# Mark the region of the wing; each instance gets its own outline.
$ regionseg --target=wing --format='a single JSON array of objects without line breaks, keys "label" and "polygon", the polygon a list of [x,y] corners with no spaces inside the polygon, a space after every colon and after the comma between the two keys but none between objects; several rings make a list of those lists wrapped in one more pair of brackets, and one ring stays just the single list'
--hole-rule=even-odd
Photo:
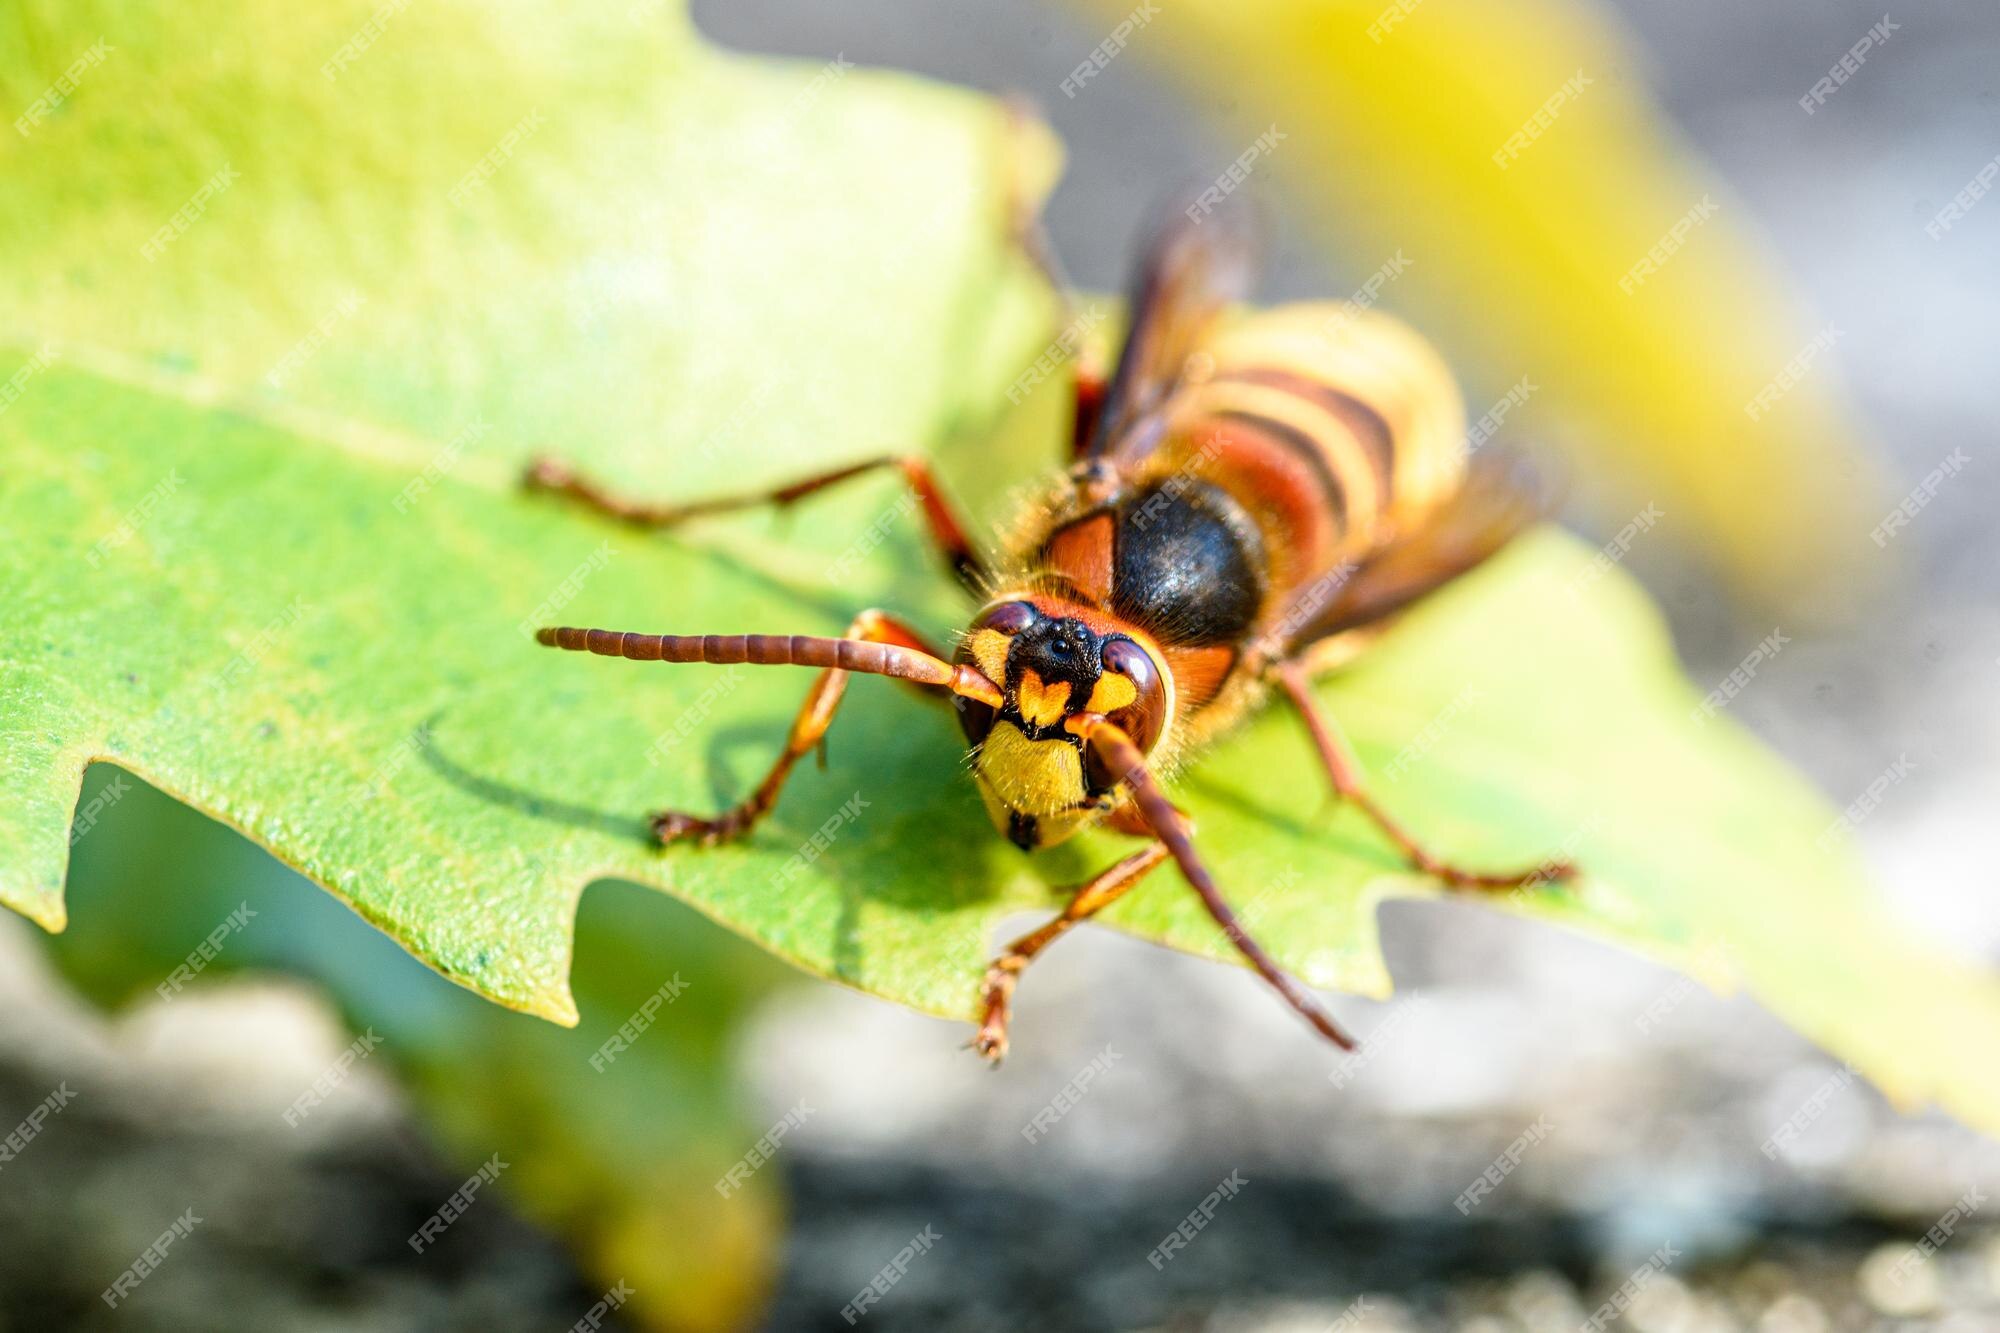
[{"label": "wing", "polygon": [[[1490,449],[1474,458],[1460,488],[1418,526],[1371,552],[1333,593],[1305,617],[1303,626],[1289,639],[1288,652],[1294,655],[1320,640],[1385,619],[1487,560],[1523,531],[1549,516],[1557,506],[1557,492],[1527,460],[1501,449]],[[1316,596],[1311,587],[1302,592],[1302,601]]]},{"label": "wing", "polygon": [[1085,458],[1103,455],[1170,395],[1182,376],[1186,364],[1218,317],[1232,304],[1247,299],[1254,276],[1256,250],[1253,221],[1246,207],[1225,205],[1204,212],[1198,199],[1189,195],[1189,202],[1174,208],[1148,241],[1128,296],[1130,323],[1122,351],[1097,413],[1095,426],[1078,455]]}]

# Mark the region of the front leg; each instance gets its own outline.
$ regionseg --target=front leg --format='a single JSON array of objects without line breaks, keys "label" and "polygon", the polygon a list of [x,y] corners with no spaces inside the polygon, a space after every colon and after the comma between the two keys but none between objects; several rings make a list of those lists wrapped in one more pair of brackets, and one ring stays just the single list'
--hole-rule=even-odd
[{"label": "front leg", "polygon": [[[653,834],[662,844],[691,839],[706,847],[745,835],[773,808],[783,785],[797,762],[820,746],[844,693],[850,672],[836,667],[823,671],[813,685],[793,723],[783,751],[753,793],[741,803],[710,819],[676,811],[661,811],[649,819]],[[913,628],[882,610],[870,609],[857,616],[843,637],[848,640],[895,645],[938,657]]]},{"label": "front leg", "polygon": [[1128,790],[1133,812],[1167,848],[1188,883],[1227,938],[1263,978],[1324,1037],[1343,1049],[1353,1050],[1356,1044],[1302,985],[1283,971],[1242,925],[1220,891],[1194,848],[1192,824],[1167,800],[1147,766],[1146,758],[1132,738],[1104,715],[1089,712],[1071,715],[1062,725],[1092,748]]},{"label": "front leg", "polygon": [[972,1045],[979,1055],[997,1066],[1007,1051],[1012,995],[1022,972],[1045,948],[1082,921],[1111,905],[1170,855],[1164,843],[1155,842],[1117,862],[1074,890],[1070,903],[1059,916],[1015,940],[988,968],[982,988],[983,1015]]}]

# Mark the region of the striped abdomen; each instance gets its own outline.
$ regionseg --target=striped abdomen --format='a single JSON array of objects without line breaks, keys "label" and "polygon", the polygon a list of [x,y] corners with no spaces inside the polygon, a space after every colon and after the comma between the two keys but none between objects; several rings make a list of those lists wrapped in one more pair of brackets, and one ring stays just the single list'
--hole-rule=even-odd
[{"label": "striped abdomen", "polygon": [[1464,470],[1464,411],[1459,391],[1441,357],[1413,331],[1387,316],[1331,302],[1278,307],[1228,325],[1206,344],[1187,386],[1175,395],[1173,441],[1156,461],[1158,470],[1200,477],[1237,501],[1261,530],[1268,575],[1266,610],[1282,603],[1286,592],[1365,552],[1389,527],[1406,530],[1456,489]]}]

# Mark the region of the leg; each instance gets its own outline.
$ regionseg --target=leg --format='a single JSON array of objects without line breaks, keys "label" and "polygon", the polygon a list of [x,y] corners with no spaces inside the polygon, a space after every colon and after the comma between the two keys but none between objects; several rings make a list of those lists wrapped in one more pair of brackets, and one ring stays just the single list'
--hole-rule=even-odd
[{"label": "leg", "polygon": [[931,540],[962,582],[975,583],[983,574],[983,566],[942,493],[926,461],[914,456],[885,456],[813,476],[772,491],[700,501],[684,505],[664,505],[626,499],[583,477],[559,459],[546,456],[532,460],[523,478],[527,488],[564,495],[621,522],[644,529],[671,526],[686,519],[766,504],[786,507],[822,489],[859,475],[891,467],[901,471],[912,493],[921,504]]},{"label": "leg", "polygon": [[1296,662],[1282,662],[1275,667],[1276,678],[1304,720],[1337,793],[1355,804],[1398,846],[1413,865],[1456,888],[1479,890],[1513,889],[1573,878],[1576,869],[1566,862],[1548,862],[1518,873],[1484,874],[1463,870],[1433,855],[1375,802],[1365,789],[1352,756],[1333,721],[1320,710],[1312,696],[1305,670]]},{"label": "leg", "polygon": [[1194,850],[1191,823],[1167,801],[1147,767],[1143,753],[1127,734],[1101,714],[1079,713],[1065,720],[1064,728],[1085,740],[1129,790],[1132,809],[1169,851],[1183,875],[1215,921],[1254,969],[1302,1016],[1327,1039],[1343,1049],[1352,1051],[1356,1044],[1300,983],[1281,970],[1238,920]]},{"label": "leg", "polygon": [[[794,722],[783,751],[751,797],[711,819],[665,810],[652,816],[651,823],[655,836],[662,844],[692,839],[706,846],[745,835],[772,809],[788,775],[800,759],[820,747],[845,690],[849,672],[837,667],[824,670],[811,688]],[[880,610],[867,610],[858,615],[843,638],[869,643],[891,644],[936,656],[911,628]]]},{"label": "leg", "polygon": [[[1057,256],[1040,213],[1040,190],[1029,191],[1017,172],[1010,173],[1007,205],[1010,233],[1015,244],[1046,281],[1057,302],[1059,320],[1055,346],[1065,347],[1073,340],[1081,341],[1096,319],[1086,320],[1075,286]],[[1075,354],[1076,401],[1073,409],[1071,459],[1078,458],[1095,431],[1097,416],[1107,389],[1107,372],[1090,348],[1082,347]],[[1007,93],[1002,99],[1017,143],[1037,133],[1048,133],[1045,119],[1034,102],[1023,93]]]},{"label": "leg", "polygon": [[1011,996],[1022,972],[1038,954],[1077,924],[1109,906],[1170,855],[1164,844],[1156,842],[1122,859],[1076,889],[1070,903],[1058,917],[1013,941],[987,969],[982,992],[984,1006],[981,1022],[972,1044],[978,1053],[996,1066],[1007,1052]]},{"label": "leg", "polygon": [[1049,284],[1059,306],[1063,326],[1071,325],[1077,316],[1076,288],[1058,259],[1041,218],[1043,196],[1050,183],[1038,174],[1031,178],[1024,170],[1026,152],[1036,140],[1053,141],[1054,134],[1033,98],[1014,90],[1003,95],[1002,104],[1008,119],[1010,146],[1024,151],[1009,154],[1004,184],[1008,229],[1015,244]]},{"label": "leg", "polygon": [[1069,458],[1078,461],[1095,434],[1098,418],[1108,392],[1108,375],[1100,353],[1086,336],[1098,319],[1086,318],[1068,278],[1056,258],[1039,216],[1031,215],[1015,224],[1016,243],[1042,274],[1057,296],[1061,320],[1051,348],[1071,351],[1074,387]]},{"label": "leg", "polygon": [[1108,386],[1100,368],[1086,366],[1079,361],[1075,374],[1075,400],[1072,418],[1072,434],[1070,455],[1073,460],[1080,458],[1094,434]]}]

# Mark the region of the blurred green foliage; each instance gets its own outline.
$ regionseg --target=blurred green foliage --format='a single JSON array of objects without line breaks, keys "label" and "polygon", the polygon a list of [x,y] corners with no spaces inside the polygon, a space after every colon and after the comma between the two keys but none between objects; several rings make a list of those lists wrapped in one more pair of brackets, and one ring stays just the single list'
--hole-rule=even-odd
[{"label": "blurred green foliage", "polygon": [[[630,1281],[639,1315],[664,1327],[734,1327],[759,1304],[774,1273],[782,1207],[781,1168],[762,1169],[725,1194],[713,1188],[765,1129],[742,1099],[734,1072],[735,1042],[754,1005],[791,975],[781,964],[692,911],[627,886],[604,886],[587,897],[576,921],[578,1026],[564,1029],[499,1007],[444,981],[291,870],[226,827],[106,765],[85,780],[83,806],[108,796],[101,825],[78,839],[68,887],[77,922],[49,945],[62,972],[89,997],[113,1010],[179,994],[174,975],[241,906],[253,913],[210,948],[195,985],[249,972],[276,971],[308,980],[329,995],[352,1030],[381,1039],[368,1058],[394,1069],[452,1156],[473,1165],[498,1152],[509,1165],[501,1187],[532,1215],[569,1237],[604,1285]],[[272,1134],[311,1133],[316,1103],[302,1109],[298,1127],[272,1122]],[[673,998],[645,1021],[634,1021],[644,1002],[671,984]],[[637,1031],[622,1047],[608,1046],[628,1022]]]}]

